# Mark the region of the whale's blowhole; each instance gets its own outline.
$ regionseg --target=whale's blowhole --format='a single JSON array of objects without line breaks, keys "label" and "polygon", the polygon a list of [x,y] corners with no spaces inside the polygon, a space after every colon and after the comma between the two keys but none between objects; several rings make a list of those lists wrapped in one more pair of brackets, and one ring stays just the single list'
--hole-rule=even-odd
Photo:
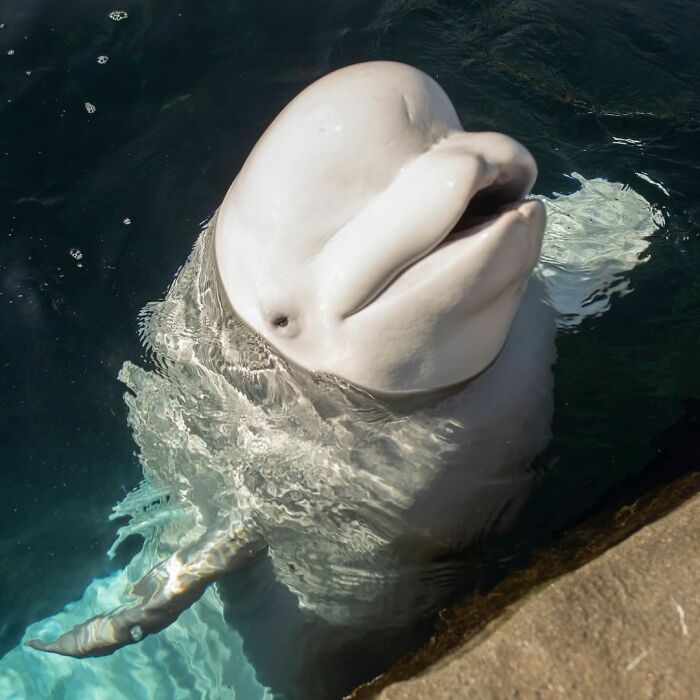
[{"label": "whale's blowhole", "polygon": [[272,325],[278,328],[284,328],[288,326],[289,322],[289,317],[286,315],[277,315],[271,320]]}]

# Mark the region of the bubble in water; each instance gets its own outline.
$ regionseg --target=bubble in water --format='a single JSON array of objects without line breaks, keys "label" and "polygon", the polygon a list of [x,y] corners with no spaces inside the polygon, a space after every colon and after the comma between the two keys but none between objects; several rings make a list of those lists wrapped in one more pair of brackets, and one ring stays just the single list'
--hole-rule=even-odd
[{"label": "bubble in water", "polygon": [[108,60],[108,56],[104,55],[100,55],[97,59],[97,63],[101,65],[102,65],[106,64]]},{"label": "bubble in water", "polygon": [[85,106],[86,111],[90,114],[91,114],[95,113],[96,109],[96,107],[92,104],[88,102],[86,102],[84,106]]},{"label": "bubble in water", "polygon": [[75,248],[71,248],[69,252],[71,256],[72,257],[76,260],[80,260],[83,258],[83,254],[79,249],[74,247]]},{"label": "bubble in water", "polygon": [[127,12],[123,11],[115,11],[117,10],[109,12],[109,18],[114,21],[117,22],[121,21],[127,18],[128,16]]},{"label": "bubble in water", "polygon": [[139,642],[143,638],[144,634],[142,627],[137,624],[130,627],[130,635],[134,642]]},{"label": "bubble in water", "polygon": [[128,217],[124,219],[123,222],[126,225],[130,225],[132,223],[130,217],[129,219]]}]

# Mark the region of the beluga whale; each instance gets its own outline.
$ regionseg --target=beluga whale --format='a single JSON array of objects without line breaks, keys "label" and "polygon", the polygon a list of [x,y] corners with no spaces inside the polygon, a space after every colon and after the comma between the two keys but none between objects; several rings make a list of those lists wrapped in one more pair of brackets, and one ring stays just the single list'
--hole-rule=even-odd
[{"label": "beluga whale", "polygon": [[[156,368],[148,371],[126,362],[120,375],[130,391],[125,398],[147,485],[168,493],[181,510],[182,526],[173,525],[117,608],[86,620],[52,641],[26,640],[35,649],[73,657],[103,656],[166,629],[214,583],[262,558],[303,611],[337,628],[380,626],[431,608],[445,593],[425,572],[449,556],[491,530],[510,527],[533,482],[529,465],[550,439],[555,331],[607,310],[611,294],[629,291],[622,274],[638,263],[647,238],[662,223],[643,198],[619,184],[580,178],[580,191],[553,199],[529,196],[538,172],[533,157],[522,144],[498,132],[465,132],[447,95],[433,79],[409,65],[375,61],[341,68],[310,85],[287,105],[259,139],[163,300],[149,305],[141,317],[141,332]],[[547,208],[551,224],[543,249]],[[587,212],[576,228],[577,211]]]}]

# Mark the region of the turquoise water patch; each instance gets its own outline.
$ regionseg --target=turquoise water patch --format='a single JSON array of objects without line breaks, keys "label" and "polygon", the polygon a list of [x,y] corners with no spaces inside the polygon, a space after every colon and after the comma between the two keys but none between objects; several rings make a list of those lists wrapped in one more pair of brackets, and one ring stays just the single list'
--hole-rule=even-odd
[{"label": "turquoise water patch", "polygon": [[[171,626],[161,633],[108,657],[79,660],[37,652],[20,645],[0,659],[0,697],[8,700],[50,697],[112,699],[155,698],[211,698],[256,700],[268,697],[264,688],[256,682],[254,669],[246,660],[240,635],[224,621],[223,606],[213,587]],[[133,513],[130,525],[122,527],[121,538],[137,532],[145,537],[145,546],[125,569],[90,583],[81,599],[69,604],[62,612],[32,625],[27,630],[25,638],[51,639],[92,616],[117,607],[123,603],[125,591],[162,557],[162,541],[169,539],[164,532],[183,516],[170,509],[149,505],[164,495],[152,487],[144,484],[115,508],[115,516]]]}]

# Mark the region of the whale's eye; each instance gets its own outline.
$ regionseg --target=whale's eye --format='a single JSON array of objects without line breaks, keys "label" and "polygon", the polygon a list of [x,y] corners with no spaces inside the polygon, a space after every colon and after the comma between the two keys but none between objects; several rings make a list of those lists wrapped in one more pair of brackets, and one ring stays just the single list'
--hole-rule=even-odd
[{"label": "whale's eye", "polygon": [[286,327],[289,322],[289,318],[283,315],[279,315],[272,320],[272,324],[277,327]]}]

